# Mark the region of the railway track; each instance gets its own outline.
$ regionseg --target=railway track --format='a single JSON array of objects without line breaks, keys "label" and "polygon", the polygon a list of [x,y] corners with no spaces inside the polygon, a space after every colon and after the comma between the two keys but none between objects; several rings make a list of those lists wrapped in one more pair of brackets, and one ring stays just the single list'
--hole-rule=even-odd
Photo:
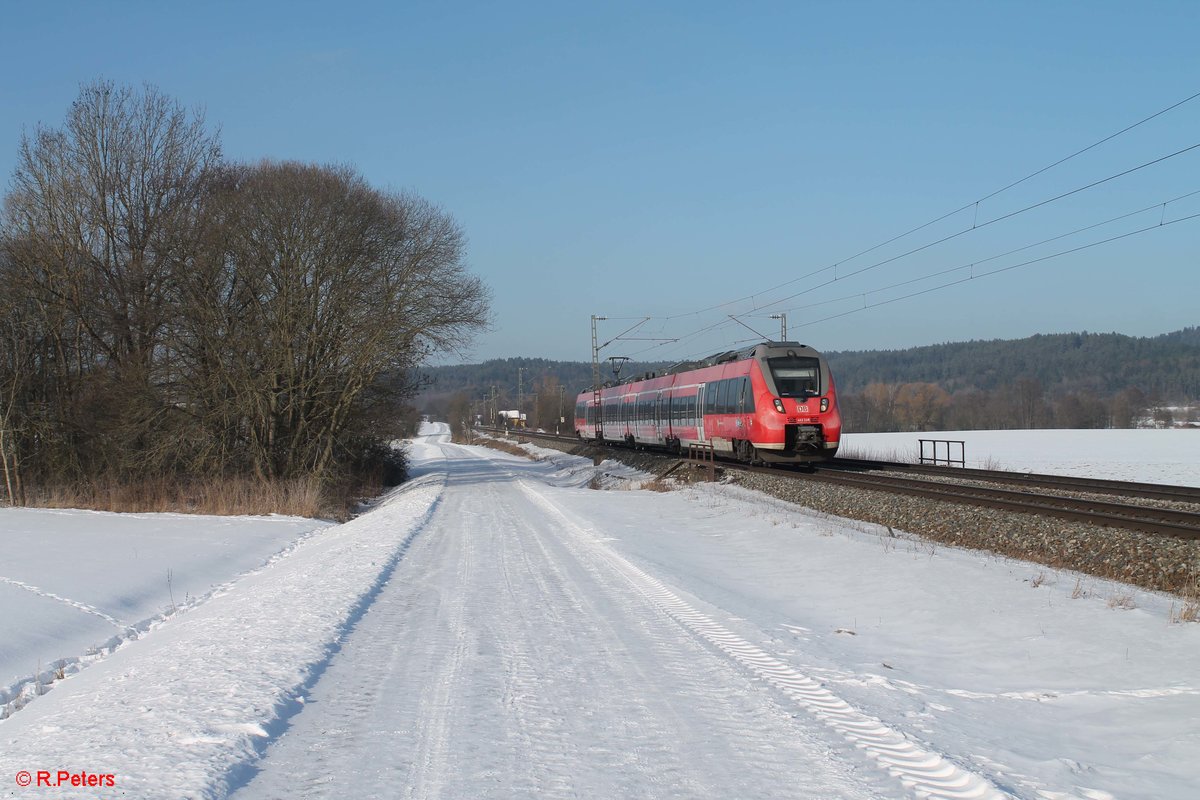
[{"label": "railway track", "polygon": [[1187,539],[1200,539],[1200,513],[1153,506],[1129,504],[1090,498],[1041,493],[873,474],[822,469],[804,477],[825,482],[923,497],[936,500],[1028,513]]},{"label": "railway track", "polygon": [[[1200,539],[1200,513],[1157,505],[1145,505],[1117,502],[1107,497],[1128,497],[1164,503],[1200,503],[1200,488],[1161,485],[1025,473],[943,467],[848,459],[837,459],[810,472],[751,466],[734,462],[719,462],[719,468],[740,470],[778,477],[808,480],[927,498],[933,500],[1046,516],[1185,539]],[[525,438],[570,443],[579,442],[576,437],[523,431],[515,434]],[[1083,493],[1092,496],[1082,497],[981,485],[987,483]],[[904,472],[906,476],[886,475],[881,472]]]},{"label": "railway track", "polygon": [[1105,495],[1123,496],[1164,501],[1200,504],[1200,487],[1177,486],[1021,472],[939,466],[860,459],[836,458],[823,468],[856,471],[893,471],[934,476],[942,476],[958,480],[973,480],[1021,486],[1032,486]]}]

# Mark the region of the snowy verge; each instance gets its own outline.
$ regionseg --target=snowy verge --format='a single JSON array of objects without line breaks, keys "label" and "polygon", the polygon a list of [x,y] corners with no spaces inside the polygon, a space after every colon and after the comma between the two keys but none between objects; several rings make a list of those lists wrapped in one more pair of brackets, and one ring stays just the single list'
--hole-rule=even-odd
[{"label": "snowy verge", "polygon": [[164,513],[121,514],[74,509],[0,508],[0,607],[6,612],[0,616],[0,719],[4,719],[47,690],[52,683],[99,660],[182,609],[196,607],[232,581],[272,564],[329,521],[279,515],[226,517]]},{"label": "snowy verge", "polygon": [[[240,781],[239,768],[249,763],[303,705],[305,691],[317,680],[347,631],[351,629],[387,580],[436,507],[445,484],[445,474],[431,472],[386,496],[374,510],[345,525],[329,528],[309,538],[271,568],[243,578],[198,607],[182,612],[134,643],[87,670],[66,678],[57,689],[0,724],[0,774],[13,775],[23,770],[113,775],[115,793],[146,798],[202,798],[223,796]],[[72,796],[70,788],[42,789],[38,797]]]}]

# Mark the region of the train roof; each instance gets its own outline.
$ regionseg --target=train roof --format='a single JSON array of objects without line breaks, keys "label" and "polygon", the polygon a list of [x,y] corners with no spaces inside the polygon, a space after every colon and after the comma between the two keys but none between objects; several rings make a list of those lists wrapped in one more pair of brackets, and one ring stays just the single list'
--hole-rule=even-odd
[{"label": "train roof", "polygon": [[672,365],[663,370],[635,375],[615,383],[603,383],[605,387],[626,384],[689,371],[754,357],[765,357],[771,355],[773,351],[805,350],[815,352],[810,346],[794,341],[765,341],[737,350],[722,351],[701,359],[681,362]]}]

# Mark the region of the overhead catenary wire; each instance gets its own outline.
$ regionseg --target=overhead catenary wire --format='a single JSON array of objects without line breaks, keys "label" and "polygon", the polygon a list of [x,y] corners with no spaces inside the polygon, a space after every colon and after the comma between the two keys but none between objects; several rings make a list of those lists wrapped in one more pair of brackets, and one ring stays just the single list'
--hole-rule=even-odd
[{"label": "overhead catenary wire", "polygon": [[[1193,214],[1170,220],[1163,218],[1151,225],[1044,256],[984,272],[975,272],[973,268],[986,263],[1145,213],[1200,194],[1199,189],[1151,205],[1021,247],[890,285],[858,292],[808,305],[791,307],[789,311],[863,298],[863,305],[847,311],[789,326],[796,328],[805,327],[947,288],[979,278],[987,277],[1071,254],[1176,224],[1200,218],[1200,214]],[[872,303],[865,302],[867,296],[953,273],[968,268],[973,270],[969,276],[897,297]],[[700,335],[729,325],[729,320],[723,319],[677,339],[681,345]],[[657,348],[653,346],[632,354],[642,355]],[[703,354],[697,353],[681,357],[686,360]],[[752,340],[737,340],[736,345]]]},{"label": "overhead catenary wire", "polygon": [[782,311],[789,312],[822,306],[855,298],[864,295],[875,294],[937,277],[964,269],[971,268],[1091,230],[1142,214],[1161,209],[1164,216],[1160,218],[1160,227],[1165,220],[1165,210],[1168,205],[1200,194],[1200,190],[1196,190],[1172,198],[1089,225],[991,256],[972,260],[955,266],[889,285],[804,305],[792,306]]},{"label": "overhead catenary wire", "polygon": [[[993,219],[971,229],[965,229],[909,251],[824,281],[787,296],[756,307],[754,311],[769,309],[780,304],[846,279],[869,271],[930,248],[989,225],[1012,218],[1020,214],[1096,187],[1200,148],[1200,142],[1187,147],[1070,190]],[[723,319],[676,338],[680,341],[690,339],[699,334],[719,329],[727,324]],[[1149,207],[1154,208],[1191,196],[1194,192],[1160,203],[1156,203]],[[826,267],[797,278],[794,282],[827,271],[831,268]],[[862,293],[856,291],[855,296]]]},{"label": "overhead catenary wire", "polygon": [[[1021,184],[1200,97],[1197,92],[1032,172],[951,211],[829,265],[744,297],[710,306],[697,311],[661,316],[636,318],[644,321],[652,318],[665,323],[742,303],[748,300],[756,301],[753,309],[740,315],[773,308],[781,304],[834,283],[878,268],[973,232],[1081,193],[1200,148],[1198,143],[1140,164],[983,222],[978,222],[979,205]],[[975,211],[971,226],[903,253],[849,272],[837,273],[838,267],[920,231],[973,207]],[[975,260],[968,265],[947,269],[877,289],[854,293],[845,299],[863,296],[865,305],[854,312],[886,303],[865,304],[865,296],[926,280],[985,263],[1141,213],[1148,209],[1140,209],[1117,217],[993,256]],[[635,352],[635,356],[666,348],[677,350],[703,335],[729,326],[733,321],[744,325],[731,314],[726,318]],[[831,270],[836,271],[833,278],[784,297],[759,304],[756,300],[777,290]],[[1167,205],[1194,194],[1193,192],[1150,207],[1162,207],[1164,220]],[[1122,235],[1069,251],[1064,251],[1061,255],[1126,237]],[[825,301],[791,308],[807,308],[836,301]],[[907,297],[936,290],[936,287]],[[981,275],[995,274],[1005,268]],[[1047,260],[1042,258],[1027,263]],[[887,301],[894,302],[904,297]]]},{"label": "overhead catenary wire", "polygon": [[[1181,155],[1200,148],[1200,142],[1166,155],[1159,157],[1080,187],[1076,188],[984,222],[948,235],[937,240],[897,255],[834,277],[817,285],[759,306],[755,310],[766,309],[828,285],[878,268],[997,223],[1008,220],[1025,213],[1088,190]],[[833,267],[826,267],[795,279],[791,283],[828,271]]]},{"label": "overhead catenary wire", "polygon": [[[867,248],[827,266],[743,297],[706,307],[696,311],[666,316],[668,320],[698,315],[754,299],[852,261],[936,224],[973,207],[977,210],[979,204],[991,199],[1124,134],[1129,132],[1200,97],[1199,91],[1065,156],[975,200]],[[972,227],[963,233],[981,227],[973,223]],[[1059,197],[1045,202],[1054,202]],[[942,243],[938,241],[928,246]],[[1031,209],[1022,209],[1019,213]]]},{"label": "overhead catenary wire", "polygon": [[[865,303],[860,307],[801,323],[795,327],[806,327],[907,299],[924,295],[977,279],[988,277],[1038,263],[1061,257],[1172,225],[1200,218],[1200,212],[1172,220],[1157,223],[1135,230],[1090,243],[1019,263],[972,275],[905,295],[873,303]],[[861,296],[856,294],[851,297]]]}]

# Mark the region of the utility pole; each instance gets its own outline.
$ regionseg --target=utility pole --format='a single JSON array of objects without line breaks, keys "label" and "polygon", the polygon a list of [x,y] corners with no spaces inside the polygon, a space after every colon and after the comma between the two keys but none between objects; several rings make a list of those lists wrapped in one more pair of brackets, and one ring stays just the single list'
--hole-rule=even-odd
[{"label": "utility pole", "polygon": [[565,386],[560,384],[559,388],[560,392],[560,412],[557,426],[556,427],[556,435],[561,435],[561,431],[560,429],[561,425],[565,423],[564,409],[565,391]]},{"label": "utility pole", "polygon": [[599,363],[599,349],[597,333],[597,321],[607,320],[606,316],[591,315],[592,357],[594,416],[594,432],[597,440],[602,439],[603,430],[601,400],[601,385]]},{"label": "utility pole", "polygon": [[[593,397],[595,409],[595,417],[594,424],[596,439],[602,439],[603,429],[603,421],[599,356],[599,351],[615,341],[639,341],[674,342],[678,339],[635,337],[626,336],[648,322],[652,317],[642,318],[603,344],[598,344],[597,327],[597,321],[608,320],[605,316],[591,315],[591,322],[593,383]],[[620,366],[614,370],[614,377],[619,372]],[[628,357],[619,357],[624,361],[629,361]]]},{"label": "utility pole", "polygon": [[786,313],[771,314],[770,319],[776,319],[780,320],[780,341],[787,341],[787,330]]},{"label": "utility pole", "polygon": [[522,376],[524,368],[518,366],[518,389],[517,418],[515,425],[520,428],[520,417],[523,404],[523,378]]}]

